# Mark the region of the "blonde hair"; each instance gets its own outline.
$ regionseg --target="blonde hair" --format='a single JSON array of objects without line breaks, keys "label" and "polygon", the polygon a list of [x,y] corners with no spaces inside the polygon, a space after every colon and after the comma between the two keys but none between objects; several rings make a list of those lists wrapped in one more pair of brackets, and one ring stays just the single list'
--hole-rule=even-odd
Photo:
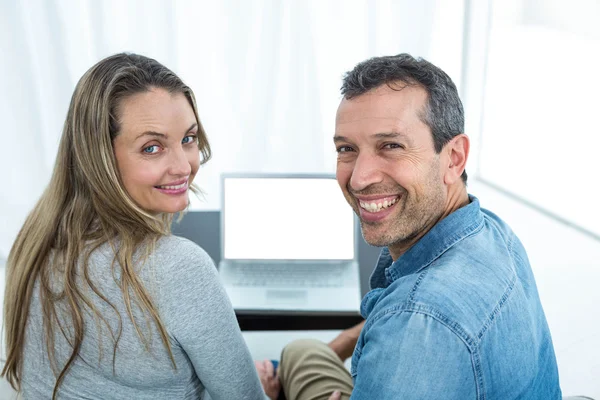
[{"label": "blonde hair", "polygon": [[[159,237],[169,234],[173,214],[153,215],[139,207],[126,192],[119,175],[113,149],[113,139],[119,135],[120,104],[124,98],[156,88],[185,95],[194,111],[198,124],[198,143],[202,164],[211,157],[210,147],[200,121],[193,92],[171,71],[155,60],[140,55],[121,53],[103,59],[87,71],[79,81],[71,99],[51,180],[32,212],[28,216],[11,249],[6,266],[6,288],[4,306],[7,358],[2,374],[15,390],[20,390],[27,320],[35,285],[39,281],[39,295],[42,308],[46,346],[51,365],[56,377],[53,399],[70,367],[79,354],[84,335],[84,311],[91,310],[96,321],[108,322],[99,312],[85,293],[93,293],[116,310],[90,279],[88,265],[90,254],[102,244],[110,243],[115,252],[112,276],[118,276],[128,315],[144,345],[149,349],[149,343],[132,314],[132,305],[143,310],[147,328],[151,320],[156,325],[175,369],[176,367],[166,331],[154,303],[137,275],[133,260],[134,253],[140,250],[147,258]],[[59,330],[73,348],[65,365],[58,368],[54,351],[54,333]],[[119,315],[119,330],[113,336],[113,363],[122,328],[122,320]],[[57,293],[56,282],[62,283]]]}]

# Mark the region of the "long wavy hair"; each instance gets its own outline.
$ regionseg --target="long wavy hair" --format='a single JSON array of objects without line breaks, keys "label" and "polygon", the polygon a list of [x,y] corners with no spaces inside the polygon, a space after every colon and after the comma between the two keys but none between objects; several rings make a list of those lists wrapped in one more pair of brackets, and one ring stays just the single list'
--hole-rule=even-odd
[{"label": "long wavy hair", "polygon": [[[153,322],[157,328],[174,367],[176,367],[166,331],[153,301],[136,272],[133,257],[139,250],[147,259],[160,236],[169,235],[173,214],[151,214],[136,204],[128,194],[121,180],[114,154],[113,141],[120,133],[119,104],[129,96],[156,88],[185,95],[194,111],[198,124],[198,144],[202,164],[211,157],[210,147],[200,121],[193,92],[173,72],[153,59],[134,54],[121,53],[103,59],[87,71],[78,83],[71,100],[50,182],[20,231],[10,251],[6,266],[6,285],[4,308],[7,359],[1,375],[5,376],[15,390],[20,391],[26,328],[31,301],[37,282],[42,309],[46,349],[57,380],[52,394],[54,399],[65,376],[78,356],[84,336],[84,313],[91,311],[96,321],[108,325],[108,321],[96,308],[87,293],[93,293],[117,311],[91,280],[88,268],[89,255],[101,245],[109,242],[114,251],[113,276],[117,276],[129,317],[147,350],[151,344],[131,312],[133,307],[141,309],[148,323]],[[54,350],[54,334],[60,331],[72,348],[66,364],[58,367]],[[117,333],[113,333],[113,363],[122,329],[123,319],[119,316]]]}]

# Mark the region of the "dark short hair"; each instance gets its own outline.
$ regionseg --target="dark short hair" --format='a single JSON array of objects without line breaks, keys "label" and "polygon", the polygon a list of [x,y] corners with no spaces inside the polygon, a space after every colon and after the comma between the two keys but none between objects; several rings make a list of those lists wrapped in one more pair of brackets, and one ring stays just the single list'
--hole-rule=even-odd
[{"label": "dark short hair", "polygon": [[[425,124],[431,129],[435,152],[440,153],[445,144],[449,142],[452,138],[464,132],[464,110],[455,85],[451,79],[444,71],[422,58],[415,58],[408,54],[403,53],[393,56],[375,57],[357,64],[354,69],[344,74],[341,92],[345,99],[349,99],[363,94],[384,84],[393,89],[399,89],[393,84],[401,82],[411,85],[418,85],[427,91],[428,101],[420,117]],[[468,177],[465,170],[460,178],[466,183]]]}]

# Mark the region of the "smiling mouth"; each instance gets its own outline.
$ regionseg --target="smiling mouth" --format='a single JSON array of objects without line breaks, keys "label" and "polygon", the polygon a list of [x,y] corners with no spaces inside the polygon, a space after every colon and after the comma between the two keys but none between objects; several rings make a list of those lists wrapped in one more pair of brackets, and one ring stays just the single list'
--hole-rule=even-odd
[{"label": "smiling mouth", "polygon": [[178,185],[171,185],[157,186],[155,187],[159,189],[170,190],[180,190],[186,188],[188,184],[187,180],[186,182],[183,183]]},{"label": "smiling mouth", "polygon": [[361,208],[371,213],[377,213],[390,207],[397,203],[400,197],[399,196],[389,200],[387,199],[382,202],[376,202],[358,201]]}]

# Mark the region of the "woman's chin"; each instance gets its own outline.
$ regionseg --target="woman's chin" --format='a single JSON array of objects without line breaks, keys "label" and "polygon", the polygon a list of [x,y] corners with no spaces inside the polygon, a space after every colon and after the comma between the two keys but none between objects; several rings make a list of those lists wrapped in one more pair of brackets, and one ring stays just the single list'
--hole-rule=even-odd
[{"label": "woman's chin", "polygon": [[169,214],[173,214],[184,211],[188,206],[188,200],[178,202],[174,202],[167,204],[158,204],[153,207],[149,210],[153,215],[162,214],[166,213]]}]

